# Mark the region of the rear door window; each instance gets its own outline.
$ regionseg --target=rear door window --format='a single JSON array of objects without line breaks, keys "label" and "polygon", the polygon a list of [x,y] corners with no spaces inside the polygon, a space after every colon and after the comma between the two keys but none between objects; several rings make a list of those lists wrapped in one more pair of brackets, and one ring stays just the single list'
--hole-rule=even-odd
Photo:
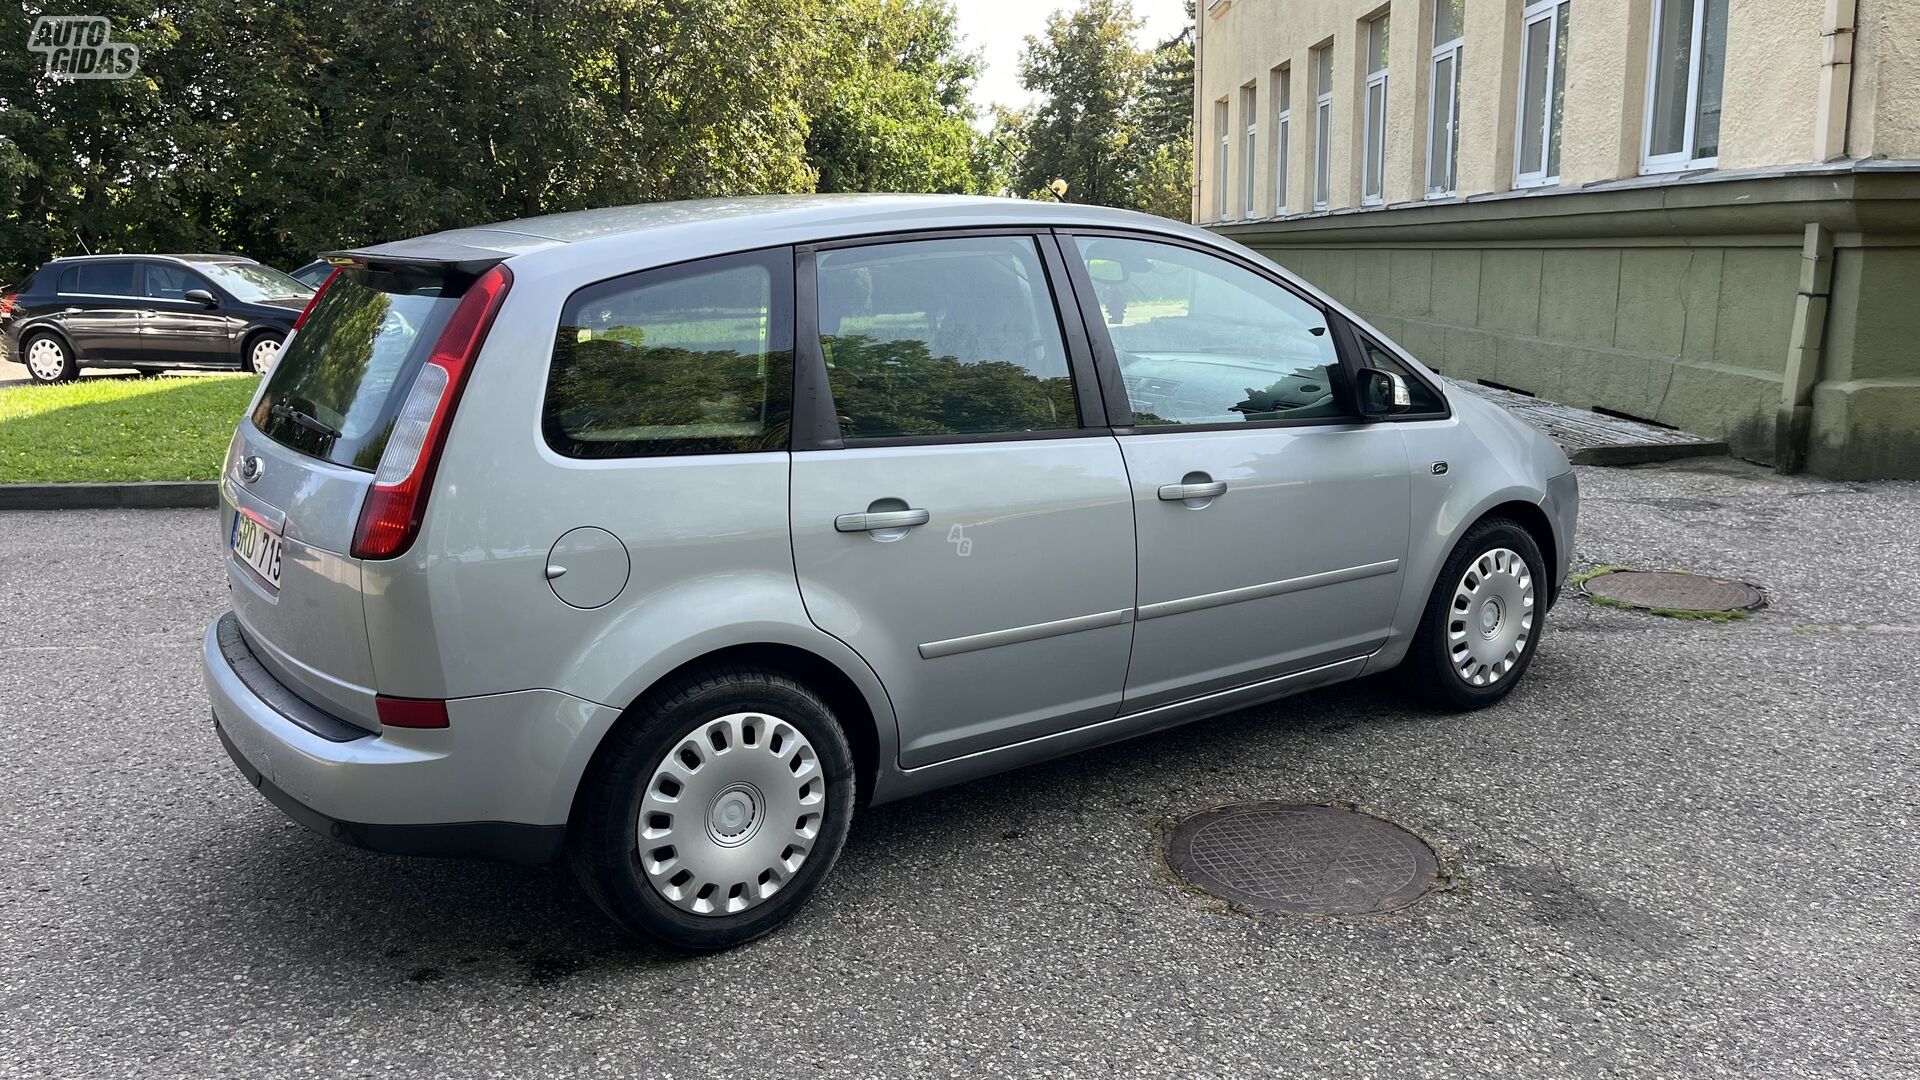
[{"label": "rear door window", "polygon": [[258,428],[275,441],[332,463],[369,471],[376,468],[405,392],[469,281],[429,272],[393,272],[344,269],[276,360],[252,419]]},{"label": "rear door window", "polygon": [[589,286],[570,297],[562,310],[543,407],[543,429],[550,447],[578,459],[780,450],[788,446],[792,390],[792,256],[789,248],[705,260],[634,274]]},{"label": "rear door window", "polygon": [[91,262],[80,264],[65,272],[62,279],[62,291],[84,295],[130,297],[137,295],[135,288],[135,264],[131,262]]},{"label": "rear door window", "polygon": [[1014,434],[1079,428],[1080,419],[1059,320],[1033,237],[997,236],[897,242],[827,250],[817,256],[820,338],[842,434],[848,440],[955,435]]}]

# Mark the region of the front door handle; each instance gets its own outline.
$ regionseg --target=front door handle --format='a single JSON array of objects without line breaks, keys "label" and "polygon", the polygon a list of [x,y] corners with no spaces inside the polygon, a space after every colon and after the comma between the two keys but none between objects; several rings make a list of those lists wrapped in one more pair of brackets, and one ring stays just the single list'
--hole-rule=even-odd
[{"label": "front door handle", "polygon": [[1225,481],[1213,481],[1201,483],[1184,483],[1163,485],[1158,488],[1158,498],[1163,501],[1178,502],[1190,500],[1211,499],[1224,495],[1228,486]]},{"label": "front door handle", "polygon": [[872,511],[840,515],[833,521],[838,532],[870,532],[892,529],[899,529],[926,524],[931,518],[927,509],[911,508],[897,511]]}]

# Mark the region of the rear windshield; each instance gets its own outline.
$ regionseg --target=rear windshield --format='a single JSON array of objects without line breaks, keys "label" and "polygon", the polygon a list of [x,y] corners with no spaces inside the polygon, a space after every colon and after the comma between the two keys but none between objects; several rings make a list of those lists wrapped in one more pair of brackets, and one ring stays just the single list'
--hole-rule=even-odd
[{"label": "rear windshield", "polygon": [[376,469],[397,412],[420,364],[424,362],[467,281],[445,279],[438,275],[347,270],[340,274],[278,357],[252,419],[257,428],[275,441],[331,463],[369,471]]}]

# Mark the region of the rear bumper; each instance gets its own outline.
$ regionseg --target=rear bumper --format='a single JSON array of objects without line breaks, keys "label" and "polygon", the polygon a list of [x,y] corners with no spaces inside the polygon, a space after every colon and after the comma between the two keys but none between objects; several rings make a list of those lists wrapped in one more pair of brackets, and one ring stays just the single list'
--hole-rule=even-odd
[{"label": "rear bumper", "polygon": [[222,743],[248,782],[295,820],[323,834],[359,847],[400,854],[482,858],[522,863],[545,863],[560,855],[572,796],[593,746],[618,713],[612,709],[547,689],[449,701],[449,728],[366,732],[315,710],[254,663],[231,612],[210,626],[203,641],[203,662],[214,722]]}]

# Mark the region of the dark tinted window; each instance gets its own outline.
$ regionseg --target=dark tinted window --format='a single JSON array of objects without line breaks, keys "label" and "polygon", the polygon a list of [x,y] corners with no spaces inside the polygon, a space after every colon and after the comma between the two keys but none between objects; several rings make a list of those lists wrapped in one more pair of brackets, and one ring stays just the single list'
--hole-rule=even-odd
[{"label": "dark tinted window", "polygon": [[130,262],[90,262],[78,264],[63,274],[61,291],[74,293],[112,296],[134,296],[134,264]]},{"label": "dark tinted window", "polygon": [[1368,365],[1400,376],[1408,386],[1412,405],[1409,411],[1414,414],[1446,412],[1446,405],[1441,395],[1423,379],[1415,375],[1410,368],[1374,342],[1363,337],[1364,348]]},{"label": "dark tinted window", "polygon": [[636,274],[591,286],[574,294],[563,308],[543,410],[543,426],[550,446],[565,455],[592,458],[783,449],[788,443],[792,385],[792,252],[782,249],[714,259]]},{"label": "dark tinted window", "polygon": [[[377,466],[405,390],[431,348],[466,282],[450,282],[432,274],[408,275],[349,271],[336,280],[277,359],[253,417],[254,424],[276,441],[335,463],[370,471]],[[299,420],[295,412],[335,432],[331,435]]]},{"label": "dark tinted window", "polygon": [[1138,426],[1227,424],[1251,421],[1331,417],[1348,414],[1336,348],[1323,311],[1288,289],[1227,259],[1178,245],[1123,238],[1080,237],[1079,241]]},{"label": "dark tinted window", "polygon": [[147,298],[178,300],[184,299],[184,293],[189,290],[210,288],[206,281],[184,267],[151,263],[146,265],[143,277],[143,293]]},{"label": "dark tinted window", "polygon": [[817,259],[821,341],[843,434],[850,439],[955,434],[1014,433],[1079,427],[1079,417],[1057,314],[1032,237],[983,237],[884,244],[823,252]]}]

